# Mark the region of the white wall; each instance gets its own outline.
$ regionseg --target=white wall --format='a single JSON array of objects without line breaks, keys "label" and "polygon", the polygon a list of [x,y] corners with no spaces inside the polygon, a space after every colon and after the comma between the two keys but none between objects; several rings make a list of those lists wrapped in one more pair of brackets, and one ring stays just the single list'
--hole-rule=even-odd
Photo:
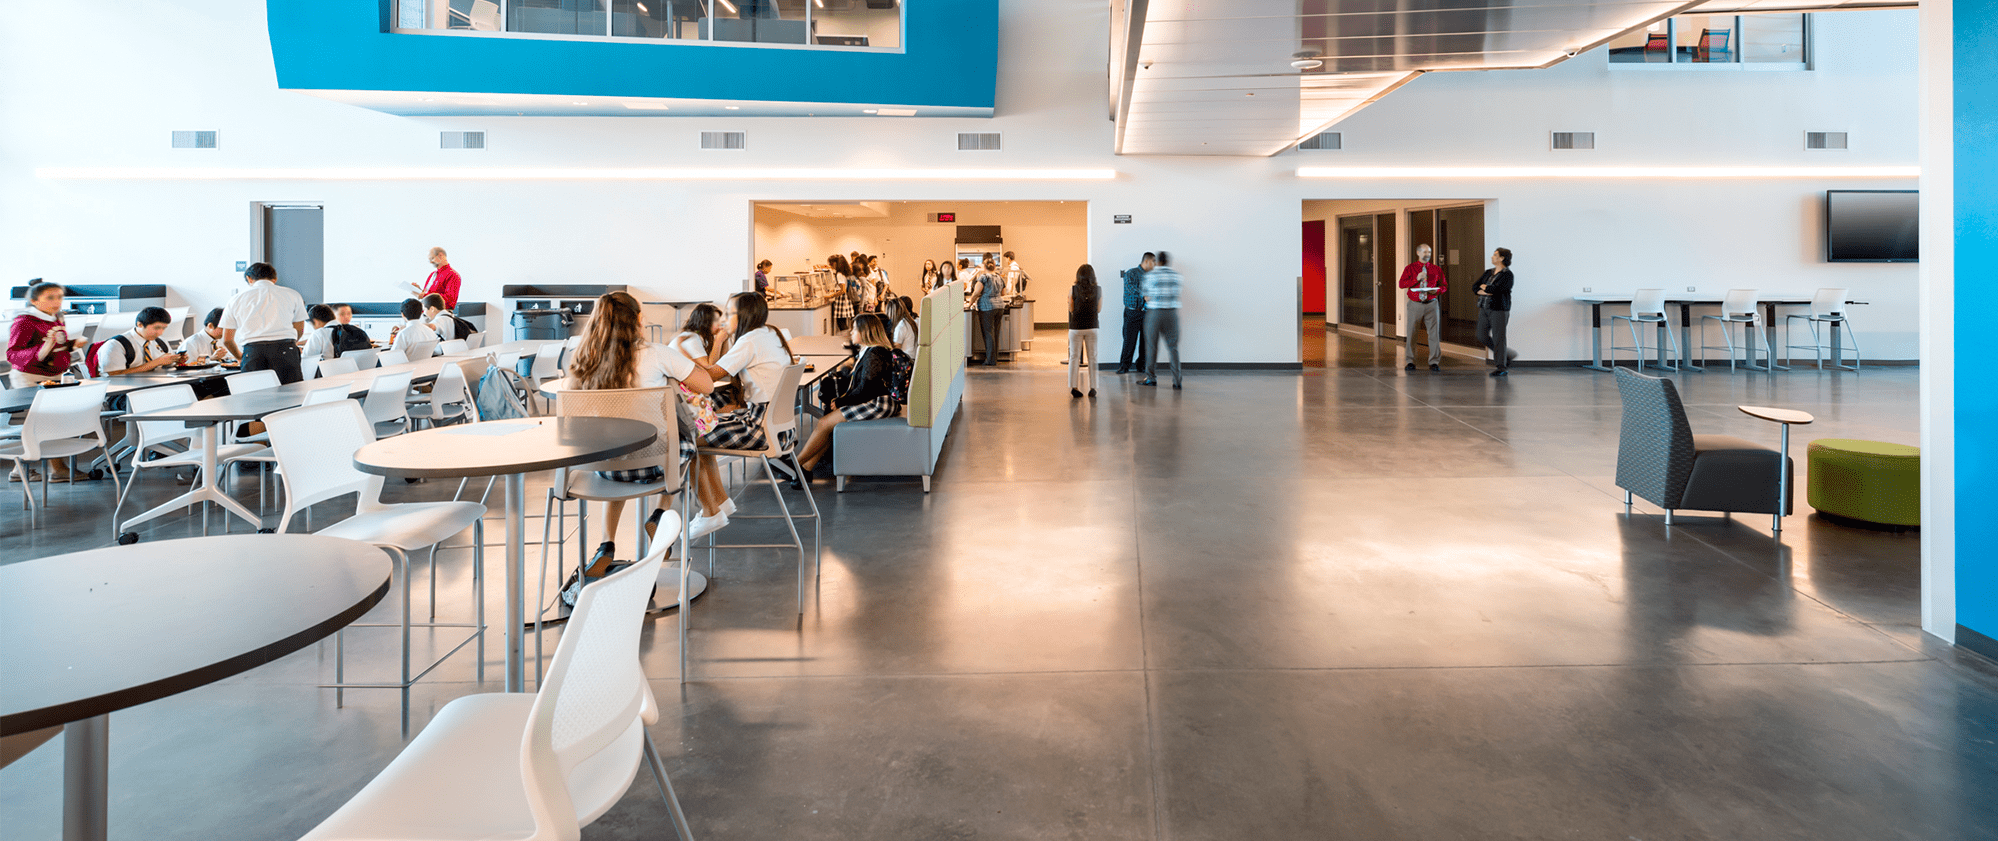
[{"label": "white wall", "polygon": [[[377,301],[426,274],[425,248],[443,244],[466,277],[465,299],[496,299],[501,283],[619,281],[668,298],[717,298],[739,288],[752,254],[752,203],[759,200],[1088,201],[1088,258],[1107,271],[1146,250],[1171,249],[1188,281],[1184,351],[1191,362],[1294,362],[1295,336],[1265,328],[1270,305],[1295,299],[1297,225],[1305,198],[1487,199],[1487,242],[1516,250],[1520,284],[1513,339],[1527,359],[1585,357],[1581,316],[1565,299],[1583,287],[1755,285],[1780,292],[1843,284],[1874,304],[1856,317],[1860,344],[1871,358],[1913,358],[1916,329],[1914,266],[1828,265],[1818,259],[1816,200],[1826,188],[1913,188],[1876,179],[1751,181],[1311,180],[1294,177],[1297,165],[1337,163],[1542,165],[1567,160],[1545,150],[1548,130],[1596,130],[1601,147],[1586,160],[1608,164],[1912,164],[1915,159],[1915,13],[1853,12],[1817,15],[1818,70],[1800,73],[1682,73],[1612,69],[1598,52],[1545,71],[1426,75],[1340,126],[1348,150],[1251,159],[1114,157],[1103,95],[1109,11],[1100,0],[1009,0],[1002,4],[998,116],[992,119],[400,118],[276,90],[259,0],[140,1],[124,4],[18,4],[0,38],[0,258],[0,283],[40,276],[71,283],[164,282],[197,308],[220,303],[239,283],[232,263],[247,257],[251,201],[312,200],[326,203],[328,297]],[[1109,182],[737,182],[107,181],[37,178],[34,167],[686,166],[717,165],[851,167],[1112,167],[1120,174]],[[1852,131],[1854,149],[1843,154],[1801,151],[1804,130]],[[739,152],[698,152],[700,130],[745,129],[750,148]],[[956,153],[955,131],[1004,131],[1005,152]],[[220,150],[170,150],[170,130],[219,129]],[[485,151],[438,150],[438,130],[486,130]],[[1112,214],[1133,214],[1135,224],[1112,225]]]}]

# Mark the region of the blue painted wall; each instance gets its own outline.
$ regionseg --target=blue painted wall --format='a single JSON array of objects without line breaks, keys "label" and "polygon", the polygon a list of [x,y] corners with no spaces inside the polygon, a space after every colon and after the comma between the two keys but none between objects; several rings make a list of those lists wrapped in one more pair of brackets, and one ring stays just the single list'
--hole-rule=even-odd
[{"label": "blue painted wall", "polygon": [[948,106],[990,109],[994,103],[997,63],[997,0],[919,0],[906,5],[902,53],[638,43],[470,37],[391,33],[384,0],[270,0],[267,4],[268,25],[279,88],[309,90],[422,91]]},{"label": "blue painted wall", "polygon": [[1978,636],[1959,634],[1959,642],[1998,658],[1990,643],[1998,640],[1998,519],[1990,516],[1989,506],[1998,491],[1998,400],[1998,367],[1991,364],[1987,324],[1991,303],[1990,265],[1998,255],[1998,0],[1954,0],[1954,193],[1956,289],[1956,483],[1957,487],[1956,586],[1957,624]]}]

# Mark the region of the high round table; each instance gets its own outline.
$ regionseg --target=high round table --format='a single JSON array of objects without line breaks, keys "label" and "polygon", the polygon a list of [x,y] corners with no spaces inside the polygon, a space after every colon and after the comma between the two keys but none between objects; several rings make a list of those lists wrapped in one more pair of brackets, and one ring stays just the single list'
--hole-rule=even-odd
[{"label": "high round table", "polygon": [[[0,566],[0,720],[0,733],[11,736],[59,726],[65,731],[64,839],[100,841],[107,835],[108,717],[112,712],[224,679],[304,648],[356,620],[384,598],[390,586],[389,556],[371,545],[340,538],[298,534],[202,537],[83,551]],[[230,605],[227,615],[217,616],[216,604]]]},{"label": "high round table", "polygon": [[634,452],[651,445],[658,436],[652,423],[624,418],[570,417],[540,417],[461,424],[398,435],[364,446],[354,454],[354,464],[360,471],[392,478],[455,478],[504,476],[506,624],[504,628],[507,692],[524,692],[524,535],[525,477],[527,473],[591,463]]}]

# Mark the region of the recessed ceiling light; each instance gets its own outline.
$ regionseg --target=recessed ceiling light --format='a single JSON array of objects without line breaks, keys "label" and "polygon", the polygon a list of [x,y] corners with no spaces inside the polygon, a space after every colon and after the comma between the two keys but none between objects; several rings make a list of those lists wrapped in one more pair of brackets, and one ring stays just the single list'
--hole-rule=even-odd
[{"label": "recessed ceiling light", "polygon": [[573,101],[572,104],[579,105],[586,105],[589,103],[586,101]]},{"label": "recessed ceiling light", "polygon": [[739,110],[739,106],[734,106],[724,106],[726,110]]},{"label": "recessed ceiling light", "polygon": [[878,114],[877,109],[863,109],[863,113],[868,114]]},{"label": "recessed ceiling light", "polygon": [[670,110],[670,106],[664,104],[652,103],[625,103],[623,107],[630,110],[652,110],[663,111]]},{"label": "recessed ceiling light", "polygon": [[433,98],[419,98],[419,101],[424,102],[431,102],[436,100]]}]

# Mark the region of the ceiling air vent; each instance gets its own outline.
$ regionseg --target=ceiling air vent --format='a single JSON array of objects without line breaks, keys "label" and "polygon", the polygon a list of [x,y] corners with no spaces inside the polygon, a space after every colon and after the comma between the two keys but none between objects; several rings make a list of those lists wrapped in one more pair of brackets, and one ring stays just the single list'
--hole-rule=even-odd
[{"label": "ceiling air vent", "polygon": [[217,148],[217,141],[218,131],[172,131],[172,148],[187,148],[210,149]]},{"label": "ceiling air vent", "polygon": [[714,150],[742,150],[746,148],[746,133],[739,131],[713,131],[701,133],[700,148]]},{"label": "ceiling air vent", "polygon": [[1552,148],[1556,150],[1589,150],[1595,148],[1594,132],[1552,132]]},{"label": "ceiling air vent", "polygon": [[1844,132],[1832,132],[1812,131],[1806,133],[1806,149],[1813,150],[1843,150],[1848,149],[1848,134]]},{"label": "ceiling air vent", "polygon": [[1339,150],[1343,148],[1341,134],[1337,132],[1322,132],[1304,140],[1297,148],[1304,150]]},{"label": "ceiling air vent", "polygon": [[440,148],[447,149],[485,149],[485,137],[483,131],[446,131],[440,133]]},{"label": "ceiling air vent", "polygon": [[1002,149],[1001,133],[957,133],[957,151],[997,151]]}]

